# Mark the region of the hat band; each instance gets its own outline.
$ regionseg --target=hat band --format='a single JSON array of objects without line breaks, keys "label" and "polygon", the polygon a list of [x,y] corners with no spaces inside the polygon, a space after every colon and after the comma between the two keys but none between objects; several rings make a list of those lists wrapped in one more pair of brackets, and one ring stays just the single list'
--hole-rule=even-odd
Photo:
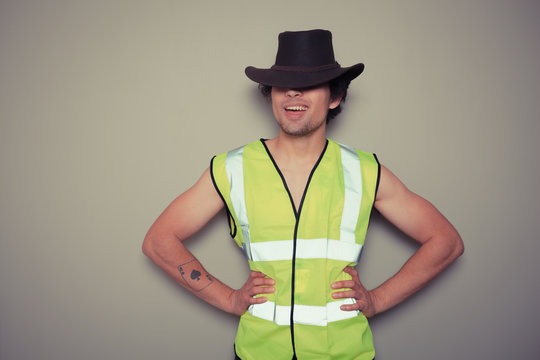
[{"label": "hat band", "polygon": [[335,63],[314,67],[288,66],[274,65],[270,68],[273,70],[284,71],[307,72],[316,72],[333,69],[337,68],[341,68],[340,67],[339,63],[335,62]]}]

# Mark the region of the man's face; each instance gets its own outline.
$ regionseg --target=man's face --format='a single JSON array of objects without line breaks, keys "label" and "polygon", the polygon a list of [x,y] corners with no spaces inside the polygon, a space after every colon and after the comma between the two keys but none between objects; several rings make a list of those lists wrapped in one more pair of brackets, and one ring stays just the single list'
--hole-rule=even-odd
[{"label": "man's face", "polygon": [[272,87],[271,94],[272,106],[274,115],[282,131],[288,135],[295,136],[304,136],[315,132],[320,129],[324,129],[326,122],[326,117],[329,109],[334,109],[339,105],[341,98],[335,99],[330,99],[330,91],[328,83],[320,86],[298,89],[282,88]]}]

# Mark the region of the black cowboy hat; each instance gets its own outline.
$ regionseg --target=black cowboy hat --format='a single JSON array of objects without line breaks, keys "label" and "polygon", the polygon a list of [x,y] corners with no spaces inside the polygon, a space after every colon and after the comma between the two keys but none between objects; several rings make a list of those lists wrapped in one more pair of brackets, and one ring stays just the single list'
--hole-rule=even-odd
[{"label": "black cowboy hat", "polygon": [[246,76],[259,84],[277,87],[294,88],[304,88],[322,84],[339,77],[344,76],[349,82],[362,73],[365,64],[359,63],[350,67],[342,67],[335,61],[332,43],[332,35],[329,30],[319,30],[297,31],[293,32],[289,31],[280,33],[278,39],[278,49],[275,64],[269,69],[262,69],[249,66],[245,69]]}]

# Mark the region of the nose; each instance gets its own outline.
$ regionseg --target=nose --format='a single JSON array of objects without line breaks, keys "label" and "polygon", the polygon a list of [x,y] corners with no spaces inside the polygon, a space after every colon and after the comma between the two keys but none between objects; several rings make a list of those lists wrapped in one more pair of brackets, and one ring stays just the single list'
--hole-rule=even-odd
[{"label": "nose", "polygon": [[286,92],[286,95],[289,97],[297,97],[301,96],[303,92],[301,91],[303,90],[299,89],[288,88]]}]

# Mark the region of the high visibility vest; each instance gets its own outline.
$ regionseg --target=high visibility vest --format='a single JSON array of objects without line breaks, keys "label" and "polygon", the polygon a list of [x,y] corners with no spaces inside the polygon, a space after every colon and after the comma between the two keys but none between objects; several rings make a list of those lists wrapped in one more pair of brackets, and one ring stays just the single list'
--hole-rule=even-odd
[{"label": "high visibility vest", "polygon": [[255,360],[304,359],[374,359],[373,338],[366,318],[360,311],[342,311],[339,305],[355,303],[354,299],[332,299],[331,282],[352,279],[343,269],[347,266],[356,266],[363,245],[376,193],[381,168],[375,156],[329,140],[310,175],[301,202],[296,210],[284,177],[262,139],[213,158],[211,165],[211,174],[215,186],[226,205],[232,237],[245,253],[251,269],[262,272],[275,280],[275,293],[263,295],[269,300],[262,304],[251,305],[241,317],[235,342],[236,355],[244,360]]}]

